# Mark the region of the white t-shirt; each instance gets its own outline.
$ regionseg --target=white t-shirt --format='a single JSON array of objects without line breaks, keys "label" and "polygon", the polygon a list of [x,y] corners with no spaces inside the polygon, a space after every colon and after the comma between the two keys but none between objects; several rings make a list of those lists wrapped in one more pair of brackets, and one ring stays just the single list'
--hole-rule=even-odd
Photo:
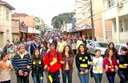
[{"label": "white t-shirt", "polygon": [[104,73],[103,72],[103,57],[100,57],[96,58],[98,57],[93,57],[93,73],[98,74]]},{"label": "white t-shirt", "polygon": [[5,81],[11,80],[11,76],[9,67],[11,66],[11,62],[9,61],[7,61],[4,65],[2,61],[0,61],[2,64],[0,70],[0,82]]}]

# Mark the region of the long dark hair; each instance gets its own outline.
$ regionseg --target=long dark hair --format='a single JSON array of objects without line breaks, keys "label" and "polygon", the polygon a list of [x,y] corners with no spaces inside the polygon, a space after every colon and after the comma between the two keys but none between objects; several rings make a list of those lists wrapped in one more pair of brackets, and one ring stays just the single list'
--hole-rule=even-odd
[{"label": "long dark hair", "polygon": [[128,49],[127,48],[123,46],[122,48],[121,46],[121,50],[126,51],[127,52],[126,55],[128,56]]},{"label": "long dark hair", "polygon": [[108,49],[107,52],[106,56],[108,59],[109,55],[109,52],[112,51],[113,53],[111,61],[112,60],[115,58],[114,53],[112,49]]},{"label": "long dark hair", "polygon": [[[115,55],[117,51],[116,50],[115,46],[113,42],[110,42],[108,45],[108,49],[114,50],[113,51],[113,52]],[[113,48],[110,48],[111,43],[113,46]]]},{"label": "long dark hair", "polygon": [[63,50],[62,55],[64,58],[65,56],[65,48],[68,47],[69,49],[69,53],[68,51],[69,56],[74,56],[74,54],[70,46],[68,45],[66,45]]},{"label": "long dark hair", "polygon": [[41,42],[40,46],[41,48],[41,43],[46,49],[47,50],[48,49],[47,44],[45,42]]},{"label": "long dark hair", "polygon": [[41,59],[40,51],[37,47],[36,49],[35,47],[33,55],[33,59],[36,59],[36,56],[35,53],[37,49],[39,52],[38,59]]},{"label": "long dark hair", "polygon": [[88,55],[90,54],[87,52],[87,48],[84,44],[80,44],[78,48],[78,55],[81,55],[80,47],[83,46],[84,50],[84,53]]},{"label": "long dark hair", "polygon": [[1,55],[1,59],[3,60],[3,58],[9,53],[3,52]]}]

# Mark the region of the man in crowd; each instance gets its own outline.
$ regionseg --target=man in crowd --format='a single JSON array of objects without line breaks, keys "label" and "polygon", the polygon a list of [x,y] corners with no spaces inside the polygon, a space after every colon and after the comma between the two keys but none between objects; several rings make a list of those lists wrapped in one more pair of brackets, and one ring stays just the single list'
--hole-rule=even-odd
[{"label": "man in crowd", "polygon": [[81,38],[82,37],[79,37],[76,43],[76,49],[78,49],[79,45],[83,44],[83,42]]},{"label": "man in crowd", "polygon": [[62,38],[60,38],[58,44],[57,45],[57,49],[61,54],[63,51],[65,45],[66,47],[66,42],[63,41]]},{"label": "man in crowd", "polygon": [[17,83],[29,83],[29,74],[31,67],[30,68],[31,64],[31,60],[29,55],[25,49],[25,45],[23,44],[21,45],[20,45],[18,53],[15,55],[12,61],[12,63],[14,67],[16,73],[17,79]]},{"label": "man in crowd", "polygon": [[33,55],[34,49],[37,47],[35,42],[34,39],[31,43],[30,47],[30,51],[31,55]]},{"label": "man in crowd", "polygon": [[44,67],[47,71],[48,69],[48,78],[50,83],[60,83],[59,78],[60,73],[59,69],[61,68],[62,64],[64,64],[64,61],[62,61],[62,57],[60,53],[55,50],[55,45],[56,44],[52,43],[50,45],[50,51],[45,55],[44,60]]}]

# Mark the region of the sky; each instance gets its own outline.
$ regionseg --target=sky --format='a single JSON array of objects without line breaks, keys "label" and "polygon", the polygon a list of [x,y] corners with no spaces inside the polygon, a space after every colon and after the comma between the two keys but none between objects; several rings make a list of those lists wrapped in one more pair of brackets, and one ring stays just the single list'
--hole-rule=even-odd
[{"label": "sky", "polygon": [[75,0],[2,0],[5,1],[14,7],[16,10],[12,12],[28,13],[27,14],[35,16],[40,17],[44,20],[45,24],[49,24],[47,25],[51,26],[51,19],[55,16],[60,15],[58,14],[66,12],[70,12],[74,11]]}]

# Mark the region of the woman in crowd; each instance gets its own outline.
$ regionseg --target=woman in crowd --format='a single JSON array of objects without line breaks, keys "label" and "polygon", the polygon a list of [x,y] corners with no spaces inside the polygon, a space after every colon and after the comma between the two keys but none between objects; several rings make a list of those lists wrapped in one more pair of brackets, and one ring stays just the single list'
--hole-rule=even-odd
[{"label": "woman in crowd", "polygon": [[34,50],[34,54],[32,58],[32,76],[34,83],[43,83],[43,64],[42,61],[43,63],[41,56],[40,57],[40,52],[38,48],[35,48]]},{"label": "woman in crowd", "polygon": [[1,56],[2,61],[1,59],[0,64],[0,83],[11,83],[11,76],[10,69],[12,69],[13,68],[11,62],[8,60],[9,58],[7,53],[3,53]]},{"label": "woman in crowd", "polygon": [[78,75],[80,79],[80,83],[89,83],[89,73],[90,65],[92,65],[92,61],[90,55],[88,53],[86,48],[84,44],[80,44],[80,46],[78,48],[78,54],[76,56],[76,66],[78,70]]},{"label": "woman in crowd", "polygon": [[119,65],[119,69],[118,74],[120,78],[121,82],[120,80],[120,83],[126,83],[128,80],[128,49],[126,47],[122,47],[121,50],[121,55],[119,55],[118,59]]},{"label": "woman in crowd", "polygon": [[43,41],[40,46],[41,46],[40,50],[40,54],[43,59],[48,50],[47,43],[46,45]]},{"label": "woman in crowd", "polygon": [[113,52],[115,57],[118,58],[118,53],[113,42],[111,42],[108,44],[108,48],[105,52],[105,57],[106,55],[108,50],[111,49]]},{"label": "woman in crowd", "polygon": [[68,79],[68,83],[72,83],[72,76],[73,68],[74,56],[73,51],[72,51],[70,46],[68,45],[67,44],[64,48],[63,52],[62,53],[63,61],[65,62],[62,66],[62,71],[63,83],[66,83],[66,76]]},{"label": "woman in crowd", "polygon": [[116,58],[115,58],[113,50],[109,49],[107,52],[106,57],[105,57],[103,62],[103,66],[106,72],[107,80],[108,78],[109,83],[114,83],[115,76],[116,72],[118,69],[117,64],[118,66],[117,62]]},{"label": "woman in crowd", "polygon": [[101,57],[101,50],[96,50],[95,53],[95,57],[93,57],[93,74],[95,82],[96,83],[101,83],[102,79],[103,69],[102,67],[103,63],[103,57]]},{"label": "woman in crowd", "polygon": [[[40,46],[41,46],[40,50],[40,54],[43,61],[45,55],[48,51],[48,48],[46,43],[44,42],[42,42]],[[48,71],[44,69],[44,73],[46,77],[47,81],[47,83],[48,83],[48,78],[47,80],[48,75]]]}]

